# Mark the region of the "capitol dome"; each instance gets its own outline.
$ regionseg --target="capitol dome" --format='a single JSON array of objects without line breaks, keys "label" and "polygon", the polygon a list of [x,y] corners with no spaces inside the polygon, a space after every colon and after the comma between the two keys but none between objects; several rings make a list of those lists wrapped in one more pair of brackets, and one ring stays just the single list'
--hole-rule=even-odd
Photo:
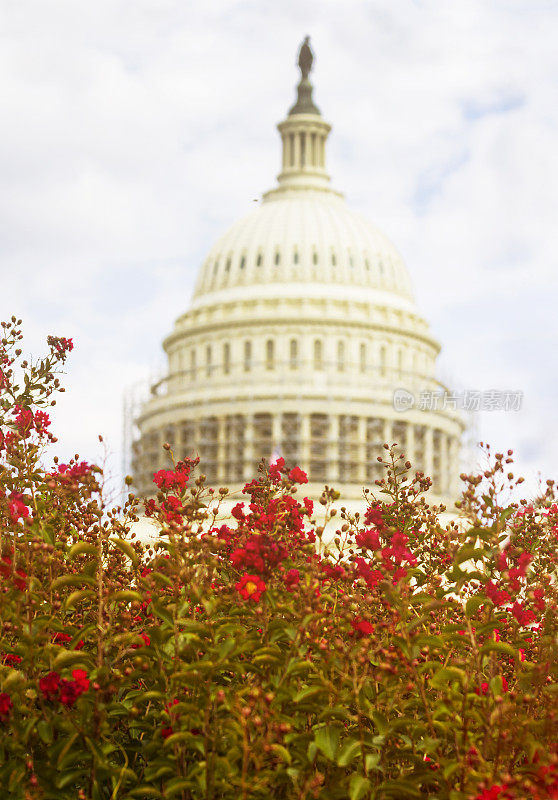
[{"label": "capitol dome", "polygon": [[[378,459],[385,442],[396,443],[417,468],[432,477],[435,497],[446,500],[455,495],[462,422],[452,405],[421,407],[415,400],[420,396],[446,391],[434,374],[439,347],[414,301],[409,274],[397,249],[373,225],[349,208],[342,194],[333,188],[326,167],[326,141],[331,129],[314,103],[308,75],[313,59],[306,43],[298,59],[302,74],[295,104],[278,127],[282,141],[282,164],[277,186],[264,194],[261,203],[219,238],[202,264],[190,307],[178,319],[163,344],[168,357],[168,374],[152,387],[152,395],[138,414],[133,461],[134,484],[142,495],[153,492],[152,473],[168,463],[162,445],[168,441],[176,459],[197,456],[209,484],[237,489],[256,475],[259,463],[283,456],[289,465],[299,465],[309,474],[308,496],[320,497],[325,482],[339,490],[345,500],[362,498],[362,488],[382,476]],[[402,409],[394,403],[394,393],[402,391],[413,401]]]}]

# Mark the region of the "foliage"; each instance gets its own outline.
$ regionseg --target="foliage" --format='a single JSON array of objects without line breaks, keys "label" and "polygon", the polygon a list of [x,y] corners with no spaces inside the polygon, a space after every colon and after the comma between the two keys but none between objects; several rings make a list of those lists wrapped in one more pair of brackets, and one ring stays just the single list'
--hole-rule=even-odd
[{"label": "foliage", "polygon": [[47,800],[189,798],[351,798],[511,799],[558,797],[556,567],[558,512],[552,483],[538,505],[501,504],[502,488],[519,483],[508,470],[512,455],[495,454],[484,475],[464,476],[463,526],[443,525],[423,497],[431,482],[388,448],[385,479],[366,494],[370,507],[363,517],[334,513],[335,491],[326,487],[322,501],[327,527],[338,530],[328,544],[324,525],[316,523],[311,501],[296,499],[307,478],[299,467],[288,471],[281,459],[244,488],[247,500],[236,505],[227,525],[217,521],[225,490],[206,489],[196,461],[173,462],[154,476],[158,492],[145,509],[161,524],[161,537],[149,546],[129,532],[141,509],[132,495],[122,508],[106,508],[102,471],[75,458],[47,469],[41,466],[50,435],[47,409],[59,384],[56,372],[72,347],[72,340],[50,337],[48,356],[36,363],[21,360],[19,320],[4,325],[0,354],[0,549],[0,783],[6,797]]}]

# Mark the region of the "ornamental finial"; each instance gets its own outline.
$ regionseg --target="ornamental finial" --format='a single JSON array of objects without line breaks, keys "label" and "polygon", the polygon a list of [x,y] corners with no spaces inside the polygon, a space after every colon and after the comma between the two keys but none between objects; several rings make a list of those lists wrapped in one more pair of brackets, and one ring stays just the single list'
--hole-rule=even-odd
[{"label": "ornamental finial", "polygon": [[313,88],[309,80],[309,74],[312,68],[314,57],[309,44],[310,37],[306,36],[300,48],[297,63],[301,73],[301,79],[297,88],[297,101],[293,107],[289,110],[289,116],[296,114],[315,114],[320,115],[320,112],[312,100],[312,94]]}]

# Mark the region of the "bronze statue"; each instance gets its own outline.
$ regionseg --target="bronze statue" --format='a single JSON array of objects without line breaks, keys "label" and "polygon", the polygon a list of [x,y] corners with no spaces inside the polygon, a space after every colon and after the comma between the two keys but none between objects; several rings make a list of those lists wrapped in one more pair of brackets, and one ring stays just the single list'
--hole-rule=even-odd
[{"label": "bronze statue", "polygon": [[310,37],[306,36],[303,43],[300,48],[298,59],[298,65],[301,71],[302,77],[303,80],[307,79],[312,68],[313,60],[313,54],[309,44]]}]

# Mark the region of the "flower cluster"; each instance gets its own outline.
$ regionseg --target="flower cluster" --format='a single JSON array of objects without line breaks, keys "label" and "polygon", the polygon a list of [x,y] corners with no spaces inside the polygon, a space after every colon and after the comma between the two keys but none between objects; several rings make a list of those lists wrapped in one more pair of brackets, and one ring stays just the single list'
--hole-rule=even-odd
[{"label": "flower cluster", "polygon": [[39,688],[45,700],[51,702],[59,702],[69,708],[73,706],[78,698],[85,692],[88,691],[90,683],[85,670],[75,668],[72,672],[72,679],[63,678],[56,671],[52,671],[39,680]]}]

